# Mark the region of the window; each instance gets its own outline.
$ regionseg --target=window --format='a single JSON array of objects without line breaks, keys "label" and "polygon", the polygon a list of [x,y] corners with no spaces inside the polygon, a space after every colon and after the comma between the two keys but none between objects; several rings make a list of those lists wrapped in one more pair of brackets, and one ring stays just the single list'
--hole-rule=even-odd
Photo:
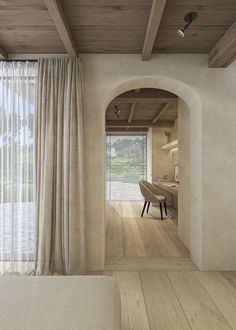
[{"label": "window", "polygon": [[147,133],[108,133],[106,139],[106,194],[108,200],[141,200],[142,198],[138,184],[139,180],[146,179],[147,175]]},{"label": "window", "polygon": [[0,271],[17,271],[20,266],[18,262],[27,261],[32,261],[34,258],[35,234],[35,216],[34,173],[34,128],[35,106],[35,96],[36,74],[37,63],[21,62],[1,62],[0,65],[0,257],[1,267]]}]

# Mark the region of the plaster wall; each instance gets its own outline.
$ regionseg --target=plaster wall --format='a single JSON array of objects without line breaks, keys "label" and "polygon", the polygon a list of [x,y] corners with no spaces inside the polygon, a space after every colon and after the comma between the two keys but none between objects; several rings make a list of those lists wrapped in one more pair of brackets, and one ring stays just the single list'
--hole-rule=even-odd
[{"label": "plaster wall", "polygon": [[178,157],[179,173],[179,177],[180,185],[179,183],[178,204],[178,218],[181,219],[182,226],[178,226],[179,237],[186,246],[191,250],[191,233],[190,218],[191,214],[189,206],[191,203],[191,174],[190,169],[191,157],[190,152],[191,148],[190,141],[190,112],[187,105],[183,100],[179,99],[178,104],[178,128],[179,126],[178,135]]},{"label": "plaster wall", "polygon": [[[171,133],[171,137],[170,139],[171,141],[178,140],[178,116],[175,121],[174,127],[172,129]],[[178,164],[178,149],[173,149],[169,152],[171,152],[172,159],[172,163],[173,179],[174,177],[174,165],[177,164]],[[179,103],[179,100],[178,101]],[[179,105],[178,106],[179,108]]]},{"label": "plaster wall", "polygon": [[178,117],[175,121],[174,127],[173,127],[171,136],[171,140],[175,140],[178,139]]},{"label": "plaster wall", "polygon": [[169,150],[165,151],[161,150],[161,147],[168,142],[167,138],[164,132],[164,131],[168,131],[171,132],[171,129],[156,128],[152,128],[152,176],[154,181],[157,181],[158,178],[163,178],[164,175],[168,175],[169,179],[172,180],[174,172],[173,173],[172,158],[172,154]]},{"label": "plaster wall", "polygon": [[[165,151],[161,150],[161,147],[165,144],[169,142],[164,132],[165,131],[169,131],[171,134],[172,130],[171,128],[152,128],[152,146],[151,144],[152,150],[152,181],[156,181],[160,178],[162,178],[166,175],[168,175],[169,180],[173,180],[174,174],[174,172],[172,164],[172,154],[170,150]],[[167,205],[172,205],[172,195],[169,193],[165,192],[165,196],[167,197]],[[164,194],[162,190],[160,190],[160,194]]]},{"label": "plaster wall", "polygon": [[191,256],[200,269],[223,270],[236,270],[236,241],[235,237],[236,227],[235,214],[236,186],[236,160],[235,133],[236,113],[235,109],[236,89],[236,64],[231,65],[228,69],[208,69],[207,64],[207,55],[153,55],[150,61],[143,62],[140,55],[89,55],[83,54],[81,58],[83,64],[84,78],[84,120],[85,142],[86,194],[87,256],[89,270],[102,270],[104,263],[105,227],[104,215],[105,187],[104,183],[105,165],[104,157],[105,151],[105,112],[108,102],[121,93],[131,89],[146,87],[161,88],[175,93],[184,100],[190,111],[190,141],[191,145],[190,156],[191,183],[190,194],[191,201],[189,206],[191,235],[190,240]]}]

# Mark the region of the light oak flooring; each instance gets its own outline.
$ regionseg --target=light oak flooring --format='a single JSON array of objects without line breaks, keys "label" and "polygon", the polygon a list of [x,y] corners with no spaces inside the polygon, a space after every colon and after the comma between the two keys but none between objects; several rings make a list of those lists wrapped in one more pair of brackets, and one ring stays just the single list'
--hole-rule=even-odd
[{"label": "light oak flooring", "polygon": [[[177,233],[177,228],[173,220],[168,219],[163,221],[155,219],[150,215],[146,215],[144,219],[139,218],[142,204],[134,202],[116,202],[107,204],[107,216],[106,251],[107,255],[105,269],[102,274],[116,277],[119,285],[121,297],[123,329],[144,330],[166,330],[170,329],[177,330],[193,329],[200,330],[236,329],[236,272],[199,272],[190,259],[188,251],[178,238]],[[158,210],[150,209],[150,214],[158,215]]]},{"label": "light oak flooring", "polygon": [[106,206],[106,257],[112,258],[119,257],[123,257],[127,258],[134,257],[170,257],[189,258],[190,255],[188,250],[178,238],[176,219],[168,219],[160,220],[160,213],[158,208],[150,206],[149,213],[145,213],[142,219],[140,215],[144,204],[140,202],[108,202]]}]

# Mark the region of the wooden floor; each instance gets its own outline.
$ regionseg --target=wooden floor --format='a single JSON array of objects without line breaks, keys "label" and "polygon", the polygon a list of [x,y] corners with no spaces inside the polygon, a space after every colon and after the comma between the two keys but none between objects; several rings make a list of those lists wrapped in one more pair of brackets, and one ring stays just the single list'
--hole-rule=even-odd
[{"label": "wooden floor", "polygon": [[170,329],[177,330],[193,329],[200,330],[236,329],[236,272],[199,272],[190,259],[188,251],[178,238],[176,225],[173,220],[167,219],[163,221],[153,218],[152,215],[159,216],[158,210],[150,209],[150,214],[140,219],[141,204],[136,202],[124,203],[116,202],[107,204],[106,262],[104,275],[111,275],[118,279],[121,296],[123,329],[144,330],[166,330]]},{"label": "wooden floor", "polygon": [[143,218],[140,217],[143,205],[139,202],[114,202],[110,203],[107,203],[106,210],[106,257],[160,257],[176,257],[189,258],[189,251],[179,239],[178,236],[176,223],[176,219],[170,220],[171,219],[160,220],[160,216],[159,209],[151,206],[150,205],[149,214],[145,213]]}]

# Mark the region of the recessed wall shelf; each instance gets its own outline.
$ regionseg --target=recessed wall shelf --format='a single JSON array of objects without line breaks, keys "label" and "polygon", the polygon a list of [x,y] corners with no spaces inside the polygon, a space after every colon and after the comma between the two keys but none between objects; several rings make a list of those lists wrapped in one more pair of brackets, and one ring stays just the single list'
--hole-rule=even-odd
[{"label": "recessed wall shelf", "polygon": [[161,149],[162,150],[169,150],[173,149],[178,148],[178,140],[175,140],[171,142],[162,146]]}]

